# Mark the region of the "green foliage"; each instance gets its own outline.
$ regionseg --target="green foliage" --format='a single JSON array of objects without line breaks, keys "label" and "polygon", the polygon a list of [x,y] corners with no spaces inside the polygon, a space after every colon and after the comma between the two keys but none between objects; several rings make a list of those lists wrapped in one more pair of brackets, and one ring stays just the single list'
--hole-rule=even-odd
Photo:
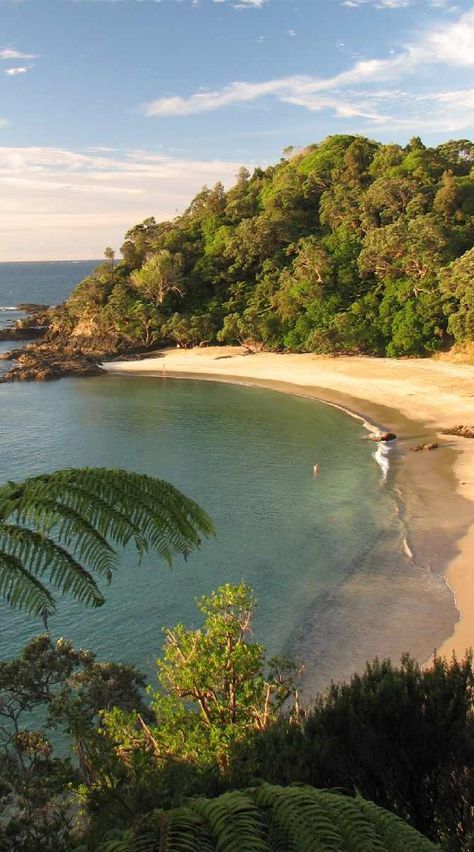
[{"label": "green foliage", "polygon": [[193,799],[181,808],[165,812],[156,812],[135,830],[123,832],[122,843],[117,839],[107,841],[98,847],[98,852],[125,852],[129,850],[152,850],[158,848],[164,852],[275,852],[403,852],[429,852],[438,848],[397,817],[358,797],[354,799],[337,793],[305,786],[285,788],[263,784],[255,789],[228,792],[216,799]]},{"label": "green foliage", "polygon": [[440,275],[440,281],[441,291],[445,299],[445,311],[449,318],[448,323],[448,329],[459,343],[474,340],[474,249],[471,249],[444,269]]},{"label": "green foliage", "polygon": [[221,771],[226,771],[232,750],[249,739],[253,732],[266,729],[280,716],[285,705],[290,710],[289,700],[297,695],[296,680],[299,670],[295,663],[282,657],[276,657],[265,663],[264,649],[261,644],[249,641],[255,604],[252,592],[244,583],[235,587],[228,584],[198,602],[205,619],[203,629],[191,630],[181,624],[166,629],[163,656],[157,661],[160,689],[151,693],[151,706],[155,717],[152,724],[146,726],[136,715],[113,711],[104,715],[106,731],[132,768],[137,751],[151,749],[157,762],[162,764],[170,755],[176,760],[196,765],[202,769],[217,765]]},{"label": "green foliage", "polygon": [[300,151],[288,150],[279,164],[250,173],[241,168],[234,186],[227,193],[219,183],[198,193],[184,214],[169,222],[158,223],[151,217],[130,230],[122,247],[123,261],[114,266],[112,255],[90,278],[80,284],[54,322],[54,328],[69,332],[84,318],[94,323],[95,334],[113,335],[118,348],[148,348],[172,341],[183,347],[219,342],[282,350],[410,355],[428,355],[457,341],[473,340],[471,272],[467,258],[474,240],[474,145],[466,140],[452,141],[430,149],[416,137],[405,147],[379,144],[363,137],[336,135]]},{"label": "green foliage", "polygon": [[131,283],[134,288],[151,302],[161,305],[170,293],[175,292],[182,294],[181,287],[181,268],[182,262],[179,256],[174,256],[166,249],[162,249],[147,256],[141,268],[133,272],[130,277]]},{"label": "green foliage", "polygon": [[186,555],[200,545],[200,534],[209,535],[213,527],[206,514],[192,501],[168,483],[158,479],[121,470],[87,468],[62,470],[30,478],[20,483],[9,482],[0,488],[0,596],[13,608],[45,617],[56,608],[55,591],[66,594],[87,605],[98,607],[105,601],[94,574],[110,582],[118,563],[115,546],[124,547],[130,543],[134,544],[139,556],[152,549],[170,565],[174,554]]},{"label": "green foliage", "polygon": [[[36,852],[40,849],[59,851],[68,848],[77,806],[73,791],[80,782],[92,783],[90,769],[98,742],[99,711],[112,705],[126,709],[137,708],[146,713],[141,693],[145,678],[132,666],[110,663],[97,663],[93,653],[74,649],[69,641],[60,640],[55,643],[45,634],[30,641],[17,658],[0,664],[0,797],[5,810],[0,829],[0,850],[20,850],[24,852]],[[76,767],[69,758],[57,757],[45,731],[41,729],[30,729],[35,720],[46,722],[46,727],[60,729],[71,738],[78,762]]]},{"label": "green foliage", "polygon": [[432,665],[422,670],[408,655],[397,668],[388,660],[369,663],[364,673],[356,675],[347,683],[333,684],[326,693],[318,697],[313,708],[308,711],[302,728],[280,723],[259,735],[236,756],[230,770],[234,784],[247,784],[254,777],[263,777],[270,781],[290,783],[297,780],[317,786],[358,790],[364,797],[397,814],[433,840],[451,842],[450,850],[462,849],[467,835],[473,830],[474,772],[474,677],[471,654],[461,662],[435,659]]},{"label": "green foliage", "polygon": [[[166,630],[163,656],[158,662],[161,690],[151,693],[151,708],[143,699],[144,676],[132,666],[97,661],[91,652],[76,650],[69,643],[42,635],[29,644],[17,659],[0,664],[0,797],[7,813],[0,827],[0,849],[31,852],[41,849],[70,850],[74,836],[84,836],[83,850],[247,850],[355,852],[428,852],[436,841],[445,852],[472,850],[474,785],[474,673],[470,654],[462,662],[437,659],[423,670],[407,655],[399,667],[376,660],[348,683],[334,684],[308,709],[300,710],[294,682],[299,668],[280,657],[266,663],[262,646],[250,639],[255,600],[249,587],[225,585],[199,602],[204,624],[193,631],[181,625]],[[69,738],[77,763],[56,756],[46,733],[53,726]],[[42,720],[44,725],[31,728],[32,719]],[[84,816],[77,823],[79,803]]]}]

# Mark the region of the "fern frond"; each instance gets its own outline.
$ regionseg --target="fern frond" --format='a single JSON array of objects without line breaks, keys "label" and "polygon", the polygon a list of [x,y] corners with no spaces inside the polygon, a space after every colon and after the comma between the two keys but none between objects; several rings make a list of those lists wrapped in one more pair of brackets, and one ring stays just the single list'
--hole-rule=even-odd
[{"label": "fern frond", "polygon": [[46,578],[51,586],[64,594],[68,594],[80,602],[95,607],[101,606],[104,602],[103,596],[100,592],[91,574],[81,565],[63,548],[50,539],[45,537],[27,528],[6,524],[2,524],[0,528],[0,547],[21,562],[25,570],[34,576]]},{"label": "fern frond", "polygon": [[4,599],[12,608],[25,611],[37,615],[54,610],[55,604],[53,597],[44,585],[24,567],[20,560],[15,556],[0,550],[0,598]]},{"label": "fern frond", "polygon": [[[56,589],[87,605],[100,606],[104,601],[93,575],[105,576],[109,582],[117,565],[116,547],[133,543],[140,557],[146,552],[153,550],[170,565],[176,554],[187,555],[198,547],[202,536],[213,534],[213,525],[206,513],[193,501],[168,483],[148,476],[125,471],[100,468],[64,469],[30,478],[20,483],[9,482],[0,488],[0,550],[14,559],[4,559],[0,584],[0,595],[12,606],[36,614],[45,607],[40,607],[40,598],[45,589],[43,583],[26,582],[26,576],[40,578]],[[49,592],[48,609],[53,610],[56,602]]]},{"label": "fern frond", "polygon": [[295,787],[285,788],[274,785],[265,784],[256,790],[255,797],[257,804],[262,808],[268,811],[272,821],[277,825],[280,835],[286,838],[289,848],[296,848],[300,852],[346,852],[347,848],[337,824],[327,810],[324,802],[316,795],[319,791],[302,787]]},{"label": "fern frond", "polygon": [[438,848],[395,815],[359,797],[350,798],[336,792],[303,786],[282,787],[265,783],[256,789],[228,792],[215,799],[198,798],[189,800],[185,806],[168,811],[154,811],[140,828],[115,833],[105,844],[98,847],[98,852],[435,852]]},{"label": "fern frond", "polygon": [[163,852],[215,852],[217,847],[213,841],[206,825],[197,812],[193,810],[191,806],[184,806],[162,814],[159,850]]},{"label": "fern frond", "polygon": [[337,827],[344,840],[344,849],[351,852],[387,852],[386,847],[378,835],[374,827],[363,815],[354,799],[343,795],[324,790],[317,790],[310,787],[304,787],[308,795],[317,799],[324,808],[329,817]]},{"label": "fern frond", "polygon": [[354,800],[363,815],[373,826],[381,839],[387,852],[434,852],[438,848],[429,840],[394,814],[358,796]]},{"label": "fern frond", "polygon": [[265,822],[255,803],[247,792],[232,791],[212,800],[198,799],[192,803],[192,807],[208,825],[211,834],[216,844],[216,850],[228,852],[269,852],[269,846],[265,839],[266,831]]}]

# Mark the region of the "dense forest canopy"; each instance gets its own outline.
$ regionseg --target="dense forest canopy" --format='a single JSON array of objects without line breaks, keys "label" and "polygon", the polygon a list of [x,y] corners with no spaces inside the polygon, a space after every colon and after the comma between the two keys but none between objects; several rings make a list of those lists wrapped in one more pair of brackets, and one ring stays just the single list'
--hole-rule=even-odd
[{"label": "dense forest canopy", "polygon": [[474,339],[474,143],[459,139],[429,149],[416,137],[406,146],[378,143],[360,136],[337,135],[298,151],[288,149],[278,164],[250,173],[242,167],[233,186],[227,193],[220,183],[197,194],[186,211],[172,221],[157,222],[152,217],[128,230],[121,250],[123,259],[114,267],[113,254],[108,248],[105,263],[77,287],[60,313],[59,326],[109,335],[119,341],[119,348],[148,347],[167,342],[184,346],[215,343],[248,343],[274,350],[370,353],[393,356],[426,354]]}]

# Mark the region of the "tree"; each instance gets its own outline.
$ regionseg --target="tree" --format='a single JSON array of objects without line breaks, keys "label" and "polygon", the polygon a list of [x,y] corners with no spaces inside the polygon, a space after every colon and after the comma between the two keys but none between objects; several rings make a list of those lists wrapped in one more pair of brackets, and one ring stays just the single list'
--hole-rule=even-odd
[{"label": "tree", "polygon": [[181,271],[182,261],[177,255],[173,255],[170,251],[164,249],[148,255],[141,269],[132,272],[130,279],[132,284],[137,291],[151,301],[161,305],[169,293],[176,292],[182,296],[182,276]]},{"label": "tree", "polygon": [[443,269],[472,249],[474,229],[474,144],[461,138],[430,149],[415,137],[406,147],[380,144],[360,136],[334,135],[252,174],[241,168],[235,183],[226,193],[222,184],[200,190],[183,214],[163,223],[150,218],[128,230],[122,250],[123,260],[113,267],[107,262],[78,287],[63,311],[48,314],[60,347],[70,332],[76,348],[89,332],[112,340],[116,350],[135,349],[175,341],[181,345],[243,341],[277,350],[332,352],[361,352],[393,356],[430,354],[455,340],[474,340],[470,308],[472,298],[468,284],[465,296],[446,292]]},{"label": "tree", "polygon": [[105,601],[94,574],[110,582],[117,565],[116,545],[123,547],[132,542],[140,556],[152,548],[170,565],[174,554],[187,554],[200,545],[200,534],[209,535],[213,530],[211,521],[199,506],[168,483],[148,476],[125,471],[96,468],[62,470],[30,478],[18,483],[9,482],[0,488],[0,596],[13,608],[46,617],[57,608],[53,590],[66,594],[87,605],[98,607]]},{"label": "tree", "polygon": [[305,723],[301,756],[308,769],[307,773],[302,772],[305,781],[318,786],[355,788],[364,796],[397,813],[420,831],[438,841],[449,838],[453,850],[463,848],[468,831],[473,829],[472,803],[474,799],[474,675],[471,653],[462,661],[435,658],[431,667],[422,670],[408,655],[403,656],[401,667],[395,668],[388,659],[367,664],[365,672],[353,676],[349,683],[333,684],[326,695],[319,696]]},{"label": "tree", "polygon": [[114,266],[115,254],[115,253],[114,249],[109,246],[107,246],[104,251],[104,256],[106,260],[110,266],[112,270]]},{"label": "tree", "polygon": [[217,763],[222,772],[226,770],[232,749],[256,731],[266,730],[280,715],[286,704],[288,712],[298,699],[296,683],[300,668],[297,664],[282,657],[272,658],[266,665],[263,645],[249,641],[256,601],[251,590],[245,583],[235,586],[226,583],[209,597],[203,597],[197,605],[206,618],[202,629],[190,630],[181,624],[166,629],[163,656],[157,661],[160,690],[151,693],[155,723],[147,727],[138,718],[115,711],[104,715],[109,731],[127,760],[126,753],[133,755],[134,750],[151,750],[156,761],[161,762],[170,757],[204,767]]},{"label": "tree", "polygon": [[440,272],[440,288],[445,300],[444,309],[449,318],[448,323],[448,329],[453,335],[457,342],[462,342],[474,340],[474,249],[471,249]]},{"label": "tree", "polygon": [[[4,835],[0,828],[0,850],[11,849],[33,852],[40,849],[53,851],[70,847],[70,836],[77,805],[73,800],[73,791],[81,783],[94,784],[92,769],[97,747],[105,745],[104,739],[99,736],[100,710],[113,706],[147,712],[141,692],[145,682],[144,676],[133,666],[108,662],[98,663],[93,652],[74,649],[70,642],[61,639],[54,643],[47,634],[31,640],[16,659],[0,662],[0,796],[5,809],[2,821]],[[46,720],[46,727],[61,729],[63,750],[65,736],[71,738],[78,761],[77,768],[69,757],[57,757],[44,729],[31,728],[39,719]],[[106,756],[103,752],[100,763],[105,764]]]},{"label": "tree", "polygon": [[[98,852],[124,852],[134,849],[150,852],[158,848],[164,852],[213,852],[218,849],[233,852],[318,852],[395,852],[435,852],[437,847],[400,819],[359,796],[352,798],[336,792],[304,786],[284,788],[263,783],[253,789],[228,792],[216,799],[196,798],[185,803],[182,807],[168,811],[156,811],[143,819],[140,824],[125,831],[111,833],[107,842],[97,848]],[[86,846],[78,848],[75,852],[86,852]]]}]

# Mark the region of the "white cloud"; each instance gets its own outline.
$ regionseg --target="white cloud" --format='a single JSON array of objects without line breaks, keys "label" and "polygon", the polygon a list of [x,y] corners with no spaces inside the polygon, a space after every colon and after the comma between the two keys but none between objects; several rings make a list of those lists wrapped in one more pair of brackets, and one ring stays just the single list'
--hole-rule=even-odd
[{"label": "white cloud", "polygon": [[420,46],[420,57],[432,62],[436,62],[459,67],[474,67],[474,9],[462,15],[457,21],[443,27],[437,28],[428,34]]},{"label": "white cloud", "polygon": [[9,48],[0,49],[0,60],[8,61],[13,60],[23,60],[28,59],[28,60],[37,58],[37,55],[31,54],[23,53],[17,50]]},{"label": "white cloud", "polygon": [[[365,5],[371,5],[379,9],[386,9],[390,10],[409,7],[420,1],[420,0],[342,0],[341,5],[350,8],[359,8]],[[429,6],[436,8],[443,8],[448,6],[448,0],[421,0],[424,2]]]},{"label": "white cloud", "polygon": [[[239,10],[248,9],[252,9],[261,8],[267,4],[270,0],[240,0],[240,2],[233,2],[232,4],[235,9],[241,9]],[[214,2],[222,2],[222,0],[214,0]]]},{"label": "white cloud", "polygon": [[[392,119],[396,125],[415,126],[417,120],[426,122],[426,103],[430,101],[442,128],[453,130],[474,127],[473,109],[438,95],[441,68],[469,69],[474,67],[474,9],[461,15],[455,20],[443,25],[438,24],[421,35],[418,40],[406,45],[398,54],[390,52],[388,58],[358,60],[350,67],[336,75],[325,78],[297,75],[258,82],[236,81],[216,90],[199,90],[187,97],[177,96],[162,97],[141,106],[145,116],[184,116],[218,110],[227,106],[251,103],[266,97],[273,97],[284,103],[296,105],[309,111],[329,110],[338,117],[347,118],[359,117],[376,126],[385,126]],[[425,91],[423,109],[420,100],[391,89],[396,81],[415,74],[422,78]],[[386,108],[394,104],[396,110],[392,117]],[[386,2],[401,2],[401,0],[386,0]]]},{"label": "white cloud", "polygon": [[24,66],[22,67],[14,67],[6,69],[5,69],[4,73],[7,75],[12,76],[20,75],[26,73],[30,70],[31,70],[31,66],[29,67]]},{"label": "white cloud", "polygon": [[[218,4],[223,4],[228,3],[238,10],[253,9],[259,9],[270,3],[270,0],[212,0],[213,3]],[[69,1],[77,3],[86,2],[101,2],[116,3],[127,2],[127,0],[71,0]],[[128,0],[128,2],[146,3],[145,2],[159,3],[163,2],[163,0]],[[188,0],[192,6],[197,6],[201,5],[201,0]],[[179,3],[183,2],[183,0],[174,0],[174,2]]]},{"label": "white cloud", "polygon": [[124,152],[98,148],[79,151],[49,147],[0,147],[0,193],[2,200],[0,211],[0,260],[66,259],[83,257],[100,258],[104,246],[110,244],[119,248],[127,228],[152,214],[158,219],[172,218],[184,209],[204,183],[211,185],[220,179],[229,186],[242,163],[222,160],[210,161],[188,160],[140,150]]}]

